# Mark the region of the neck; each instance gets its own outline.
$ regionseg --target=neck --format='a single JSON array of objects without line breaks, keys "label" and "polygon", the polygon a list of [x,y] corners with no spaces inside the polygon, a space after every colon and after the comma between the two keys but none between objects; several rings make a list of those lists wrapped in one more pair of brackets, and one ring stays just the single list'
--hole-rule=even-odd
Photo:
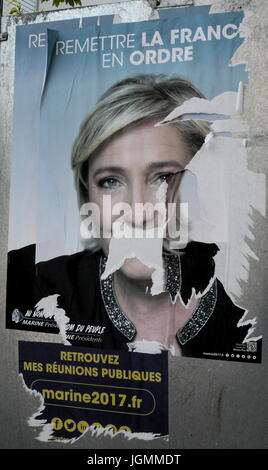
[{"label": "neck", "polygon": [[130,279],[126,276],[119,270],[114,273],[114,287],[119,303],[123,309],[129,310],[130,306],[133,311],[133,305],[139,306],[139,310],[141,307],[143,312],[153,308],[162,308],[163,304],[166,303],[169,296],[168,292],[163,292],[157,295],[151,295],[152,280],[150,279],[143,280],[137,279]]}]

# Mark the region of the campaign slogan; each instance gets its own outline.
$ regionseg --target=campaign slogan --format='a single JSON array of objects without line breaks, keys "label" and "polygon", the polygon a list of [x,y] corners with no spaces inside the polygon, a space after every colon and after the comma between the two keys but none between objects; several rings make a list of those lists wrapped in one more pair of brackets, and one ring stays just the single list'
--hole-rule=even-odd
[{"label": "campaign slogan", "polygon": [[29,390],[38,392],[42,398],[44,406],[40,412],[39,419],[51,424],[47,440],[67,440],[80,437],[90,426],[92,430],[106,428],[114,433],[122,431],[133,433],[150,433],[156,437],[168,435],[168,357],[166,351],[154,355],[134,352],[94,349],[86,349],[78,347],[64,346],[60,344],[28,342],[21,341],[19,345],[19,371],[22,375],[26,386]]},{"label": "campaign slogan", "polygon": [[[231,41],[239,36],[239,26],[234,22],[219,23],[213,18],[209,24],[203,25],[182,24],[177,20],[181,27],[174,27],[174,23],[169,21],[154,21],[146,27],[146,30],[126,32],[125,26],[116,25],[116,30],[102,32],[98,27],[89,35],[88,30],[80,29],[65,35],[51,31],[28,34],[27,47],[32,50],[36,50],[47,47],[53,41],[53,54],[57,56],[82,55],[86,54],[91,55],[100,54],[100,64],[102,68],[122,67],[126,65],[139,66],[153,64],[161,64],[183,62],[191,62],[198,57],[199,53],[195,45],[211,42]],[[128,30],[134,29],[129,26]]]}]

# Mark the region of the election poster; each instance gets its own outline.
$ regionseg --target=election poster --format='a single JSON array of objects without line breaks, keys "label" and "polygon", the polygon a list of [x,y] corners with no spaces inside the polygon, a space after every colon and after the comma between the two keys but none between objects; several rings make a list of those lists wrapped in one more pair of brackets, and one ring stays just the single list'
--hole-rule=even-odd
[{"label": "election poster", "polygon": [[[157,19],[130,23],[116,23],[112,15],[16,26],[15,103],[10,205],[6,323],[8,329],[58,334],[58,344],[38,343],[33,339],[19,346],[19,370],[26,386],[42,396],[44,410],[40,413],[52,426],[55,440],[75,438],[92,425],[163,436],[168,434],[167,367],[168,353],[181,361],[185,358],[261,363],[262,334],[258,324],[258,312],[251,312],[241,299],[248,278],[250,257],[256,257],[249,244],[252,210],[264,214],[264,176],[249,170],[247,163],[248,124],[243,118],[243,94],[249,80],[246,64],[234,62],[235,54],[244,43],[243,12],[213,13],[205,6],[161,10]],[[118,364],[94,364],[94,358],[112,361],[116,355]],[[111,371],[118,375],[111,385]]]},{"label": "election poster", "polygon": [[77,347],[69,347],[59,344],[31,342],[19,342],[19,371],[28,390],[32,393],[39,394],[43,402],[43,409],[36,413],[30,424],[35,425],[42,419],[44,426],[42,433],[42,440],[50,442],[55,441],[74,442],[90,429],[97,436],[101,433],[113,435],[119,433],[129,436],[146,436],[148,438],[168,436],[168,384],[167,351],[160,355],[144,354],[127,354],[123,351],[107,350],[100,350]]}]

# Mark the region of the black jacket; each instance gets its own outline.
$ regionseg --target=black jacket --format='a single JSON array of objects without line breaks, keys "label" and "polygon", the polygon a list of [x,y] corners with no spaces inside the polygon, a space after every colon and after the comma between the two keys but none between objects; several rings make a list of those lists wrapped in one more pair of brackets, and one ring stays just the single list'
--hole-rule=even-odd
[{"label": "black jacket", "polygon": [[[128,349],[127,345],[130,341],[121,329],[109,318],[103,302],[100,286],[99,273],[100,252],[92,253],[84,251],[72,255],[61,256],[35,265],[35,246],[31,245],[22,249],[9,252],[8,269],[7,300],[7,311],[6,324],[7,328],[11,328],[55,333],[59,331],[53,317],[44,319],[41,311],[37,312],[35,306],[41,299],[58,294],[57,307],[64,310],[69,320],[69,325],[67,329],[67,338],[70,343],[75,345],[109,349]],[[190,319],[177,335],[182,352],[184,356],[220,359],[240,359],[243,353],[246,361],[253,357],[247,353],[248,347],[247,343],[242,344],[251,325],[237,326],[245,311],[234,304],[226,293],[220,281],[216,279],[209,294],[201,299],[202,307],[195,318]],[[192,262],[186,257],[184,262],[182,276],[189,283],[189,272],[193,270]],[[260,361],[260,340],[255,347],[255,362]],[[183,280],[182,289],[187,297],[187,289]],[[206,315],[209,308],[210,314]],[[197,268],[194,271],[196,277]]]}]

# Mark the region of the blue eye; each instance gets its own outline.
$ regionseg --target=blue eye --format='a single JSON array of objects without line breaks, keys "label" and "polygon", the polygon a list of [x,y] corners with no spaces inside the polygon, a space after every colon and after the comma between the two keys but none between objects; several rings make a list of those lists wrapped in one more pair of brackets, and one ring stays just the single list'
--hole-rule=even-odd
[{"label": "blue eye", "polygon": [[158,176],[157,177],[155,180],[158,184],[162,184],[165,181],[171,176],[175,173],[164,173]]},{"label": "blue eye", "polygon": [[103,179],[98,182],[98,186],[105,189],[114,189],[121,185],[121,183],[116,178],[110,177],[108,177]]}]

